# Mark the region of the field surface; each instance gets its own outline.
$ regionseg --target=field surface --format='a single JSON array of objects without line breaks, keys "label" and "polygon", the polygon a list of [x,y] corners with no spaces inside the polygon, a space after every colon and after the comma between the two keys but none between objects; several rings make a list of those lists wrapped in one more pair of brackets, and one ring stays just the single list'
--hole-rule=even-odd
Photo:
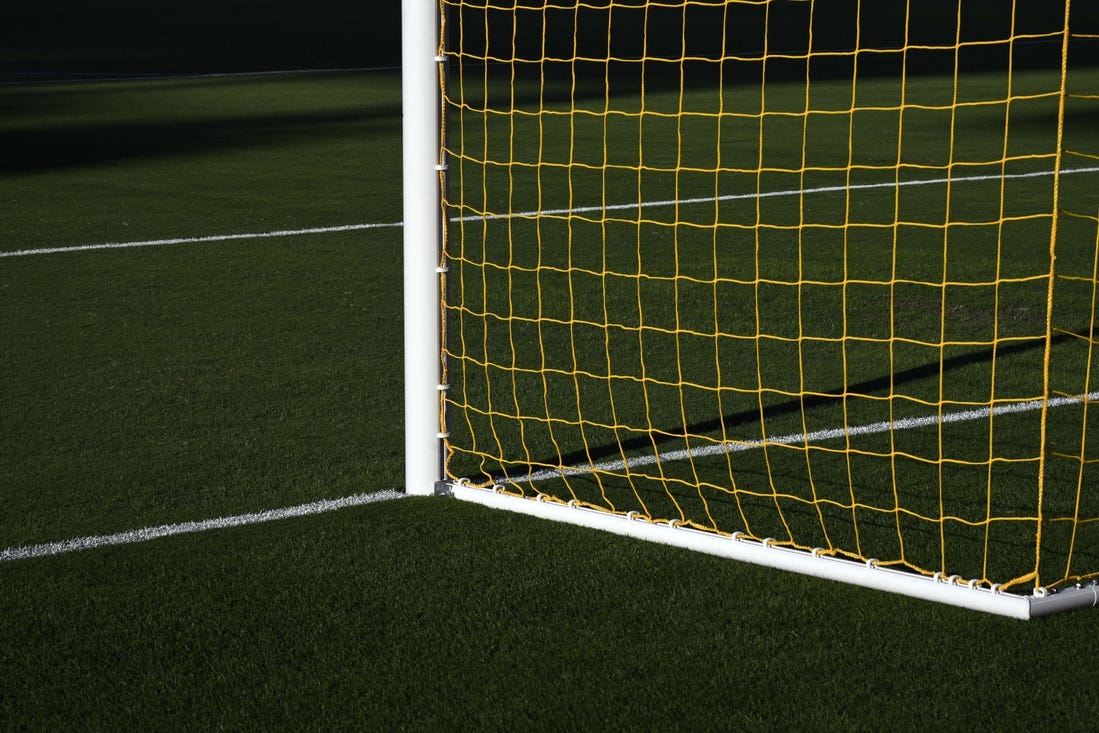
[{"label": "field surface", "polygon": [[[1082,612],[1025,624],[729,562],[439,499],[383,498],[402,485],[399,75],[392,71],[6,84],[0,95],[0,729],[310,729],[314,730],[579,729],[923,730],[970,727],[1090,729],[1084,702],[1094,696],[1095,613]],[[144,46],[115,61],[88,45],[98,71],[181,71],[187,54],[165,41],[163,63],[143,63]],[[198,70],[253,71],[286,68],[255,51],[279,47],[269,40],[239,60],[225,47]],[[75,539],[175,526],[173,537],[73,551]],[[240,526],[235,517],[349,498],[342,509]],[[69,80],[80,49],[60,44],[33,64],[35,73]],[[296,60],[319,69],[340,58],[359,68],[377,61],[329,46],[317,57],[302,40]],[[271,28],[295,29],[293,9],[273,3]],[[6,72],[26,68],[9,44],[0,57]],[[16,10],[44,25],[50,11],[22,2]],[[1019,333],[1032,334],[1028,313],[1018,312]]]}]

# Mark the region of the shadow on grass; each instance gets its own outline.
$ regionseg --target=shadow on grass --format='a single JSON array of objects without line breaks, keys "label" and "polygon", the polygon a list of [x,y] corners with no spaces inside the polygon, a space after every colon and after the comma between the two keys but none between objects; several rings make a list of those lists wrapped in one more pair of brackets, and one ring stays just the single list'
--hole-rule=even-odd
[{"label": "shadow on grass", "polygon": [[0,71],[64,75],[71,72],[112,74],[221,72],[305,68],[360,67],[395,63],[400,55],[400,2],[361,3],[344,0],[315,0],[306,6],[293,0],[270,0],[226,3],[215,0],[192,0],[188,2],[134,2],[127,0],[6,0],[0,30]]},{"label": "shadow on grass", "polygon": [[393,135],[399,132],[399,108],[378,110],[352,110],[339,112],[269,115],[226,119],[180,120],[91,125],[50,129],[24,128],[0,132],[0,175],[22,174],[79,167],[106,165],[132,160],[203,153],[220,150],[234,150],[286,143],[333,135],[348,126],[372,123],[382,127],[392,127]]}]

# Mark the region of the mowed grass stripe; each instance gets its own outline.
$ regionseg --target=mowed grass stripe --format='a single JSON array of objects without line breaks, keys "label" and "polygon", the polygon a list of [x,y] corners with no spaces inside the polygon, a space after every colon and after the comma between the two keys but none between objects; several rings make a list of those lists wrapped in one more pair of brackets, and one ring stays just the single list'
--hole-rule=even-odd
[{"label": "mowed grass stripe", "polygon": [[[1054,171],[1035,171],[1026,173],[966,176],[830,186],[702,197],[542,210],[534,210],[501,214],[471,215],[451,218],[452,222],[513,219],[544,215],[570,215],[603,211],[616,211],[763,198],[777,198],[854,190],[868,190],[888,188],[1035,178],[1052,176]],[[380,222],[272,231],[158,239],[25,249],[0,252],[0,258],[101,250],[164,246],[170,245],[284,237],[402,227],[404,222]],[[1061,170],[1061,175],[1099,173],[1099,166]]]}]

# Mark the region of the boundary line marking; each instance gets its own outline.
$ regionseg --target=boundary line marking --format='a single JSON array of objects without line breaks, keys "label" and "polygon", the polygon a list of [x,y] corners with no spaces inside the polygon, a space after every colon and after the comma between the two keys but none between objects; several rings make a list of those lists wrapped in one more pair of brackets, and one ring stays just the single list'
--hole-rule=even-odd
[{"label": "boundary line marking", "polygon": [[49,556],[65,553],[116,545],[137,543],[171,536],[268,522],[288,518],[320,514],[344,508],[403,498],[408,495],[395,490],[385,490],[378,492],[358,494],[331,500],[323,500],[284,508],[206,520],[164,525],[106,535],[89,536],[54,542],[10,548],[0,552],[0,562]]},{"label": "boundary line marking", "polygon": [[[103,547],[144,542],[165,537],[268,522],[288,518],[321,514],[349,507],[404,498],[409,495],[395,489],[314,502],[283,508],[205,520],[163,525],[105,535],[88,536],[53,542],[9,548],[0,552],[0,562],[43,557]],[[629,468],[634,468],[662,461],[668,462],[749,450],[774,445],[788,445],[832,439],[849,435],[863,435],[974,420],[1000,415],[1032,411],[1047,405],[1051,408],[1067,405],[1099,401],[1099,391],[1075,397],[1058,397],[1047,400],[1037,400],[914,418],[907,418],[892,422],[885,421],[844,428],[825,429],[803,434],[792,434],[760,440],[728,442],[652,455],[643,455],[628,459]],[[584,466],[544,470],[509,480],[513,483],[589,474],[597,471],[612,471],[627,468],[627,461],[615,460]]]},{"label": "boundary line marking", "polygon": [[[536,210],[501,214],[472,215],[452,218],[451,222],[487,221],[536,217],[542,215],[566,215],[605,211],[618,211],[759,198],[774,198],[855,190],[864,190],[989,181],[1034,178],[1052,176],[1054,171],[1036,171],[1026,173],[964,176],[861,184],[826,186],[807,189],[786,189],[777,191],[730,194],[713,197],[686,198],[622,204],[597,205],[559,209]],[[254,239],[278,238],[305,235],[403,227],[403,222],[383,222],[307,228],[300,229],[131,241],[0,251],[0,258],[53,254],[97,250],[131,248]],[[1099,167],[1086,167],[1061,170],[1062,175],[1099,172]]]},{"label": "boundary line marking", "polygon": [[[777,191],[757,192],[706,197],[662,200],[649,202],[578,207],[568,209],[546,210],[497,215],[463,217],[452,221],[484,220],[579,213],[670,206],[761,198],[784,197],[806,194],[831,193],[852,190],[867,190],[885,188],[896,188],[953,183],[979,182],[993,180],[1011,180],[1052,176],[1054,171],[1034,171],[1026,173],[963,176],[860,184],[825,186],[803,189],[786,189]],[[1099,172],[1099,167],[1062,169],[1061,175]]]},{"label": "boundary line marking", "polygon": [[404,226],[401,222],[390,223],[358,224],[251,233],[241,233],[233,234],[132,241],[128,242],[115,242],[9,251],[0,252],[0,258],[62,253],[95,250],[146,247],[169,245],[267,238],[272,238],[384,228],[394,228]]}]

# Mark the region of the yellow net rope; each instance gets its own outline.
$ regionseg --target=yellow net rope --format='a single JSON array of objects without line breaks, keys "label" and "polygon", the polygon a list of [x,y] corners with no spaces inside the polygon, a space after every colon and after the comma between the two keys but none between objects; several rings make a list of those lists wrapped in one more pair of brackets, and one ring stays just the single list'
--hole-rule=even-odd
[{"label": "yellow net rope", "polygon": [[514,492],[756,539],[989,584],[1051,586],[1099,576],[1099,450],[1089,447],[1099,387],[1092,378],[1099,239],[1099,71],[1083,61],[1099,57],[1095,18],[1058,5],[898,0],[552,1],[544,0],[441,0],[445,13],[446,295],[444,302],[448,475]]}]

